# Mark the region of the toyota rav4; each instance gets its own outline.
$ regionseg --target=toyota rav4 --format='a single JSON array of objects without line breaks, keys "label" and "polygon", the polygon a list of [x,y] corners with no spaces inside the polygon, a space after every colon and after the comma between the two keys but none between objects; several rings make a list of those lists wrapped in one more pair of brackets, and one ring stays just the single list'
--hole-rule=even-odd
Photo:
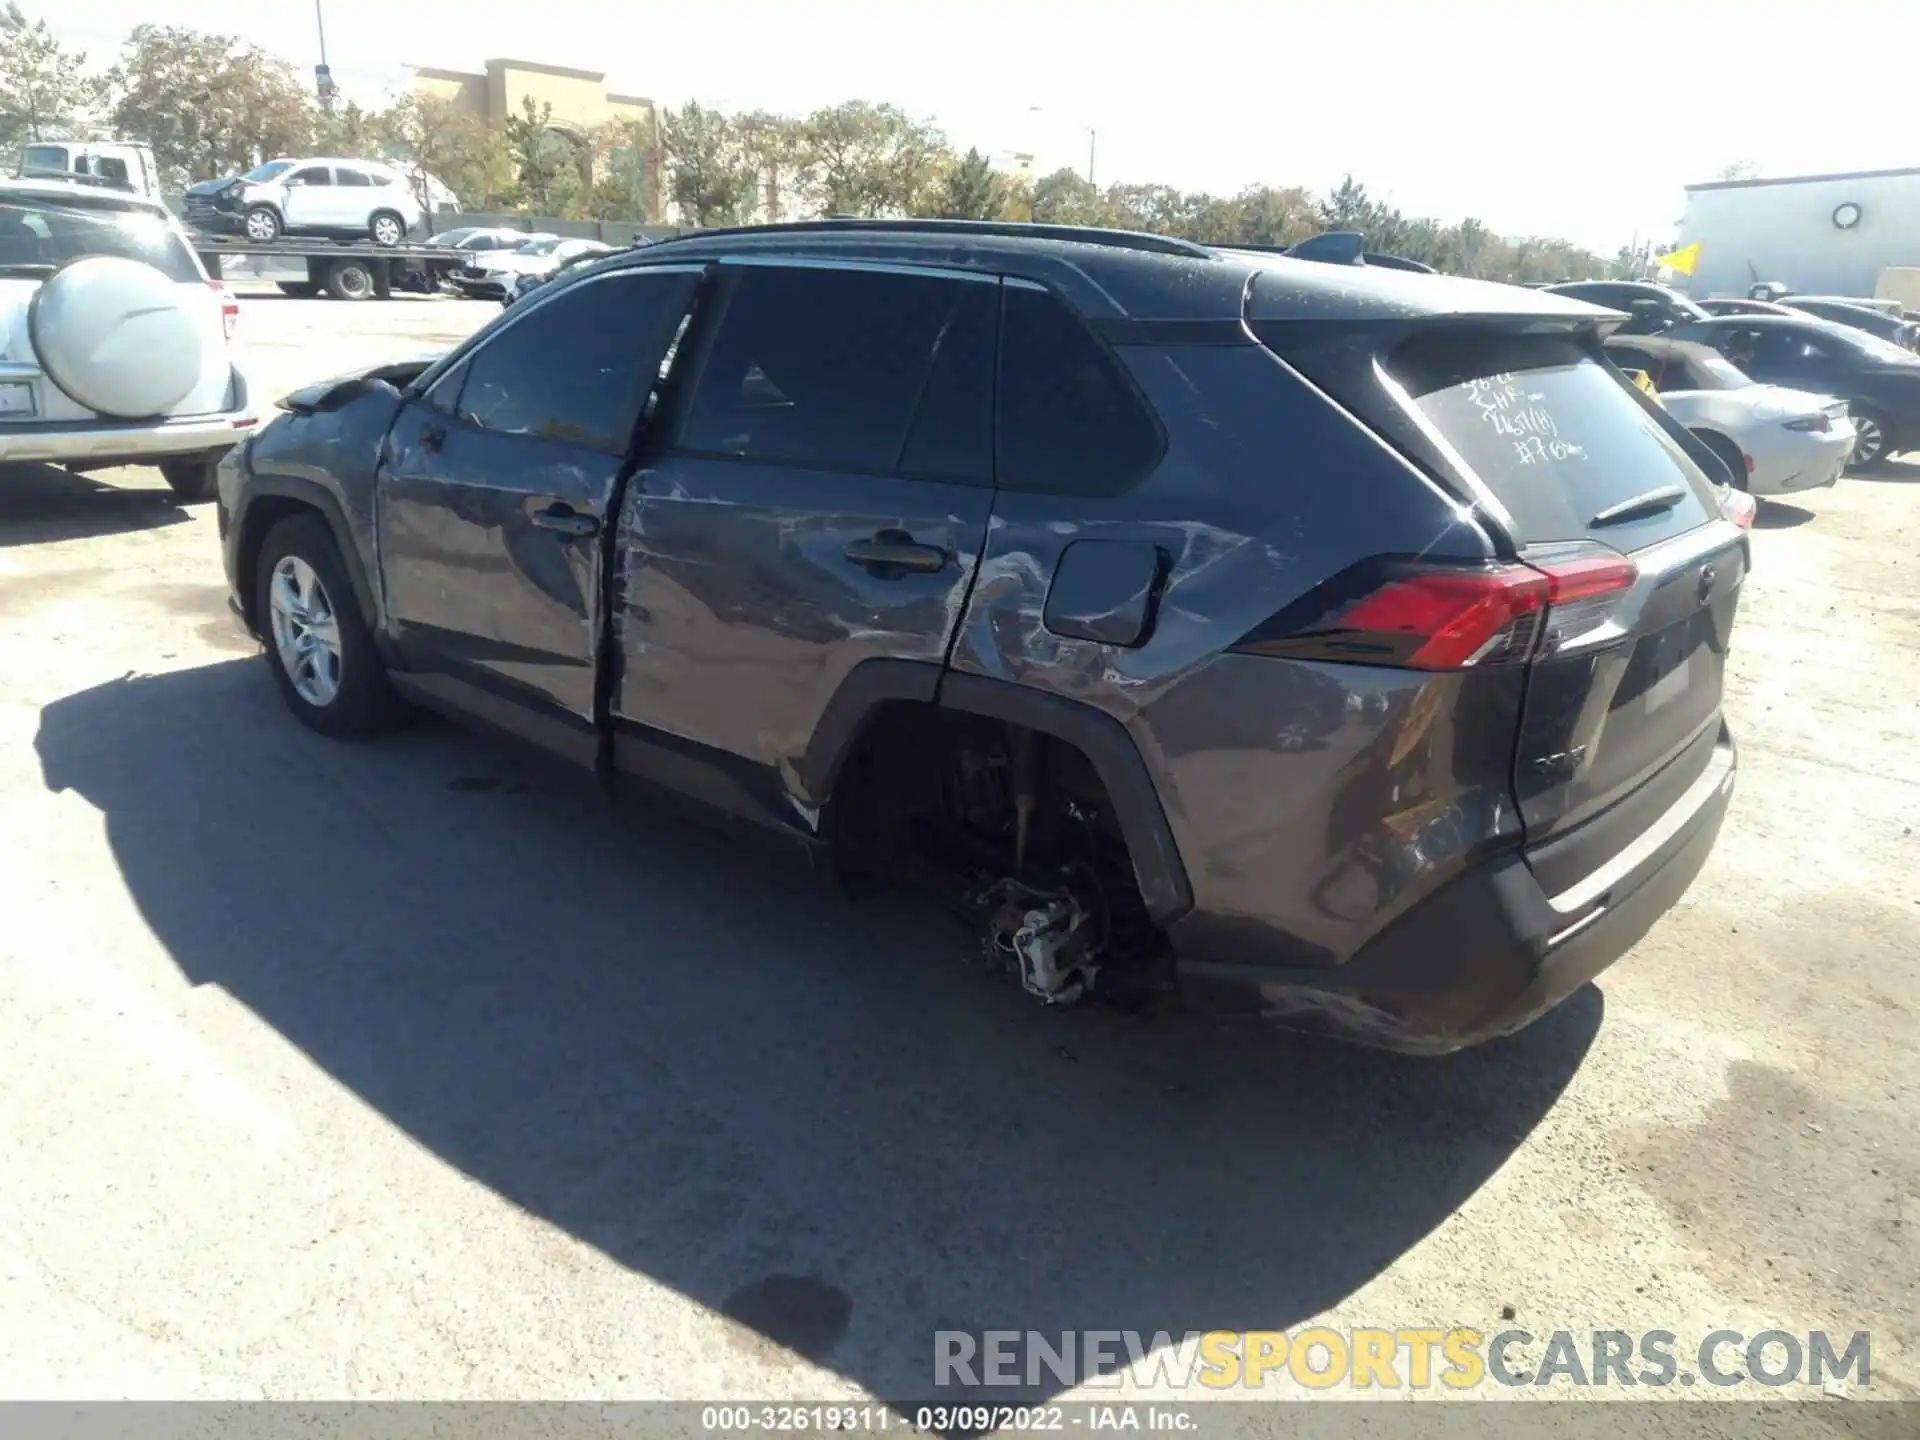
[{"label": "toyota rav4", "polygon": [[1732,790],[1736,754],[1722,717],[1723,661],[1748,558],[1746,533],[1721,515],[1707,475],[1719,462],[1603,359],[1601,337],[1623,317],[1528,289],[1110,232],[918,221],[843,222],[695,234],[573,269],[437,361],[371,371],[305,390],[221,469],[220,526],[235,600],[293,714],[324,735],[363,736],[393,722],[409,702],[479,721],[614,776],[650,780],[797,839],[850,877],[931,877],[971,907],[987,947],[1042,1001],[1161,992],[1414,1051],[1445,1051],[1520,1027],[1620,956],[1682,894],[1712,847]]}]

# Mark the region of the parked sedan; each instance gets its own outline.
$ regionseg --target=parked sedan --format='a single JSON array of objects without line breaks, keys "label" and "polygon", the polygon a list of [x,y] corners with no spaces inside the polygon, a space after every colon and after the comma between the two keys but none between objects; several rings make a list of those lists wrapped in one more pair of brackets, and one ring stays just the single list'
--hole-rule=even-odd
[{"label": "parked sedan", "polygon": [[1769,301],[1744,297],[1716,297],[1695,302],[1711,316],[1754,314],[1781,315],[1791,317],[1799,313],[1781,304]]},{"label": "parked sedan", "polygon": [[1867,305],[1839,298],[1812,296],[1787,296],[1780,304],[1791,310],[1867,333],[1910,350],[1920,349],[1920,324],[1909,323],[1899,315]]},{"label": "parked sedan", "polygon": [[1728,464],[1736,485],[1756,495],[1775,495],[1835,484],[1851,456],[1856,436],[1843,399],[1757,383],[1712,348],[1702,344],[1662,337],[1612,337],[1605,342],[1606,354],[1619,368],[1644,372],[1665,408]]},{"label": "parked sedan", "polygon": [[1709,318],[1708,313],[1686,296],[1668,287],[1645,282],[1609,281],[1574,281],[1545,286],[1547,291],[1627,314],[1631,317],[1618,333],[1629,334],[1651,334],[1664,332],[1676,324]]},{"label": "parked sedan", "polygon": [[592,240],[563,238],[549,235],[531,237],[523,244],[512,250],[478,253],[469,264],[453,271],[449,279],[467,297],[506,301],[511,299],[522,276],[549,276],[563,264],[584,255],[608,253],[614,248]]},{"label": "parked sedan", "polygon": [[1854,464],[1873,465],[1904,449],[1920,447],[1920,356],[1869,334],[1817,319],[1751,315],[1692,321],[1667,332],[1666,339],[1696,341],[1712,347],[1755,380],[1845,399],[1856,431]]}]

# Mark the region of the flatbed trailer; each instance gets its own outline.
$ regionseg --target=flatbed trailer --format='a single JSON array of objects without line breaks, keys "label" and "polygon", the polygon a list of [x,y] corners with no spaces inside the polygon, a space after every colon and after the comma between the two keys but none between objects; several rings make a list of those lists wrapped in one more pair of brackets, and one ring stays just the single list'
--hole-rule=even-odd
[{"label": "flatbed trailer", "polygon": [[[261,244],[243,238],[194,232],[188,238],[211,276],[226,278],[258,278],[277,284],[284,293],[297,296],[328,295],[341,300],[386,299],[397,290],[434,294],[448,271],[470,259],[469,253],[455,248],[412,244],[384,246],[368,241],[340,242],[317,239],[288,238]],[[279,274],[251,276],[233,273],[222,261],[254,262],[255,271],[268,266]]]}]

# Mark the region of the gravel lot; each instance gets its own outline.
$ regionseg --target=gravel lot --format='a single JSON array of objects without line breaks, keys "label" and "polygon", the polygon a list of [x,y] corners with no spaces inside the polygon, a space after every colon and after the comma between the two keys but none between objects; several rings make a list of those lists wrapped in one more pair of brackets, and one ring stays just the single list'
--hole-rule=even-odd
[{"label": "gravel lot", "polygon": [[[785,856],[691,824],[667,807],[608,804],[585,782],[435,722],[361,748],[322,742],[285,716],[254,648],[228,618],[211,506],[178,508],[148,470],[75,478],[42,466],[0,473],[0,1279],[0,1395],[15,1397],[826,1397],[927,1394],[935,1328],[1288,1328],[1305,1324],[1553,1329],[1872,1331],[1873,1396],[1920,1395],[1920,464],[1764,508],[1735,644],[1730,708],[1744,770],[1721,844],[1684,903],[1602,981],[1514,1040],[1433,1062],[1089,1009],[1049,1014],[974,966],[970,938],[912,901],[841,902]],[[263,397],[354,364],[444,346],[495,312],[455,301],[334,302],[247,298],[241,326]]]}]

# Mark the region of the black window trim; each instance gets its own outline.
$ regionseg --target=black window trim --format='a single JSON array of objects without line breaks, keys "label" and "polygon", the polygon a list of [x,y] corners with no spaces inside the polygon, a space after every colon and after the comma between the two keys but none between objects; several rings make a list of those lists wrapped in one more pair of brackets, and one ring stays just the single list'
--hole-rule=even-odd
[{"label": "black window trim", "polygon": [[[747,456],[682,445],[678,436],[686,418],[683,410],[674,414],[653,455],[660,459],[674,458],[813,473],[904,480],[922,484],[955,486],[976,490],[998,491],[996,446],[991,441],[997,433],[1000,336],[1003,322],[1001,306],[996,304],[994,316],[994,372],[990,419],[989,474],[984,481],[959,480],[949,476],[932,476],[898,468],[875,468],[816,464],[776,458]],[[721,270],[726,267],[852,271],[965,281],[990,285],[999,290],[1015,280],[992,271],[855,258],[732,253],[719,255],[706,265],[673,267]],[[683,382],[689,402],[724,317],[723,312],[687,335],[695,363]],[[652,270],[670,267],[650,264],[631,268]],[[912,432],[911,422],[901,447],[902,453]]]},{"label": "black window trim", "polygon": [[[490,429],[467,416],[460,408],[474,358],[537,311],[582,287],[631,275],[668,273],[703,275],[713,267],[702,263],[678,263],[643,266],[625,266],[587,275],[565,285],[542,287],[532,298],[510,309],[496,327],[485,328],[461,347],[450,352],[409,386],[408,397],[430,406],[454,423],[486,435],[550,444],[561,443],[547,437]],[[451,408],[445,408],[432,399],[433,392],[450,379],[456,382]],[[630,453],[634,445],[632,435],[621,454]]]}]

